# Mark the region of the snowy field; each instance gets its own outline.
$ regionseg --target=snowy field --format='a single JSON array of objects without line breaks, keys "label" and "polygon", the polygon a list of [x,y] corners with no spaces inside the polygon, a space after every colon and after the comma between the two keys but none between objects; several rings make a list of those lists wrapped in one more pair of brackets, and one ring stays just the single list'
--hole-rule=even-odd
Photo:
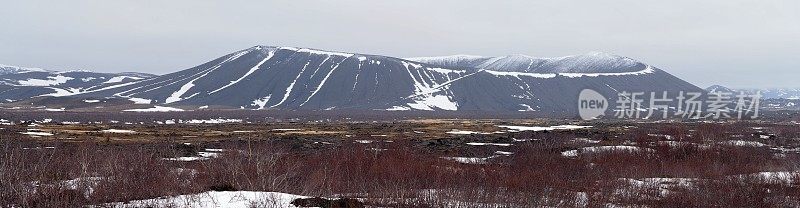
[{"label": "snowy field", "polygon": [[295,199],[308,197],[301,196],[283,193],[271,192],[235,191],[220,192],[218,191],[210,191],[201,193],[188,195],[183,195],[142,200],[138,200],[126,202],[110,203],[106,205],[114,207],[128,207],[132,208],[145,207],[174,207],[197,208],[239,208],[268,207],[281,208],[296,207],[290,203]]}]

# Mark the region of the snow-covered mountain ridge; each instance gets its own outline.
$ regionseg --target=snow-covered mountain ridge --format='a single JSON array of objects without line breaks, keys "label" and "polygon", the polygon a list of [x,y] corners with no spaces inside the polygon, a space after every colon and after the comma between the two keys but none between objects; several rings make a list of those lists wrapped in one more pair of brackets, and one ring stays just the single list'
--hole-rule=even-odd
[{"label": "snow-covered mountain ridge", "polygon": [[535,57],[524,55],[513,55],[497,57],[485,57],[469,55],[459,55],[436,57],[427,57],[407,58],[409,60],[446,67],[471,67],[499,71],[518,72],[541,73],[619,73],[640,71],[644,69],[646,65],[635,60],[625,57],[602,52],[591,52],[586,54],[549,58]]},{"label": "snow-covered mountain ridge", "polygon": [[46,72],[46,70],[39,68],[22,67],[16,66],[12,66],[8,65],[0,64],[0,75],[11,74],[23,73],[32,72]]},{"label": "snow-covered mountain ridge", "polygon": [[800,89],[796,88],[766,88],[762,89],[750,88],[743,89],[739,88],[729,88],[724,86],[718,85],[713,85],[704,89],[708,92],[716,92],[733,93],[735,94],[743,92],[747,94],[754,94],[757,92],[765,99],[781,99],[800,100]]}]

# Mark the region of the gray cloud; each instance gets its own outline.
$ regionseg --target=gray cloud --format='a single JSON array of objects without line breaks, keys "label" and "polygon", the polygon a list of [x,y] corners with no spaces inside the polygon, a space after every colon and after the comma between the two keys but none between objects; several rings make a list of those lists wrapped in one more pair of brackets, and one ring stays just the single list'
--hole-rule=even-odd
[{"label": "gray cloud", "polygon": [[140,71],[161,74],[188,68],[230,52],[258,44],[307,47],[403,57],[466,54],[490,56],[513,54],[526,54],[536,56],[558,56],[596,51],[604,51],[631,57],[661,68],[697,85],[721,84],[736,87],[799,87],[796,80],[800,63],[797,53],[800,49],[800,2],[792,0],[764,0],[652,1],[648,0],[596,1],[547,0],[543,1],[432,1],[428,0],[374,1],[337,0],[333,1],[208,1],[186,0],[160,1],[77,1],[12,1],[3,3],[3,16],[0,21],[0,63],[56,69],[88,69],[98,71]]}]

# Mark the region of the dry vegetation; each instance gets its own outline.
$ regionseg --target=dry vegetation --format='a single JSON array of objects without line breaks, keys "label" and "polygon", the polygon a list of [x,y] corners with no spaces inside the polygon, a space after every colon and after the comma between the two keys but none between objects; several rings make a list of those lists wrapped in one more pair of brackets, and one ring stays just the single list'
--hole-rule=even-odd
[{"label": "dry vegetation", "polygon": [[[576,130],[506,132],[493,134],[452,135],[443,132],[456,129],[490,132],[502,130],[495,125],[521,121],[502,121],[424,120],[426,121],[298,123],[171,125],[46,125],[35,127],[55,133],[55,136],[34,138],[16,133],[30,127],[22,125],[7,126],[0,132],[0,205],[30,207],[74,207],[204,192],[239,190],[282,192],[307,196],[332,198],[345,197],[358,199],[369,206],[392,207],[536,207],[542,206],[591,207],[612,205],[658,207],[742,207],[800,206],[799,174],[800,156],[800,125],[751,122],[715,123],[592,123],[593,128]],[[135,129],[135,134],[114,134],[92,133],[107,128]],[[214,157],[185,161],[164,159],[202,155],[209,152],[219,153]],[[292,128],[323,133],[291,133],[270,131],[277,128]],[[77,137],[71,141],[57,138]],[[236,130],[247,133],[229,133]]]}]

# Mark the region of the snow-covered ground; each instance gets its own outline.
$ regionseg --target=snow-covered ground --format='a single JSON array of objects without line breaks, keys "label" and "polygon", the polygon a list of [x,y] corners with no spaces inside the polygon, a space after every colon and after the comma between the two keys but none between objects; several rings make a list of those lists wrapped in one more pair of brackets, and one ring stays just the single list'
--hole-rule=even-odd
[{"label": "snow-covered ground", "polygon": [[514,144],[504,143],[485,143],[473,142],[469,142],[471,143],[466,143],[467,145],[476,146],[502,146],[504,147],[511,146]]},{"label": "snow-covered ground", "polygon": [[288,128],[285,128],[281,129],[273,129],[270,131],[299,131],[303,129],[294,129]]},{"label": "snow-covered ground", "polygon": [[572,142],[580,143],[595,144],[601,142],[598,140],[594,140],[587,138],[576,138],[572,140],[574,141]]},{"label": "snow-covered ground", "polygon": [[183,109],[171,107],[159,106],[154,106],[153,108],[141,109],[132,109],[124,110],[122,111],[133,112],[163,112],[180,111],[184,111]]},{"label": "snow-covered ground", "polygon": [[759,147],[768,146],[765,144],[760,142],[754,141],[735,140],[732,140],[723,142],[721,143],[723,144],[735,146],[746,147]]},{"label": "snow-covered ground", "polygon": [[482,132],[470,131],[454,129],[445,133],[450,134],[461,135],[478,134],[483,134]]},{"label": "snow-covered ground", "polygon": [[30,132],[20,132],[21,134],[33,136],[53,136],[53,134],[52,133],[42,132],[32,131],[28,131]]},{"label": "snow-covered ground", "polygon": [[570,130],[587,128],[591,128],[592,126],[563,125],[551,126],[547,127],[533,126],[517,126],[503,125],[499,125],[498,127],[507,129],[506,130],[490,132],[482,132],[465,130],[453,129],[445,133],[450,134],[459,135],[482,134],[486,135],[491,134],[499,134],[511,132],[530,131],[541,131],[564,130]]},{"label": "snow-covered ground", "polygon": [[[244,119],[231,119],[221,118],[217,118],[215,119],[192,119],[188,120],[176,119],[171,119],[163,121],[155,121],[155,123],[160,124],[213,124],[234,123],[244,123]],[[242,132],[238,132],[236,133],[240,133]]]},{"label": "snow-covered ground", "polygon": [[240,119],[227,119],[219,118],[217,119],[202,119],[204,120],[197,119],[181,121],[180,123],[195,124],[211,124],[230,123],[240,123],[244,120]]},{"label": "snow-covered ground", "polygon": [[210,191],[196,194],[182,195],[124,202],[120,202],[107,204],[107,206],[118,207],[174,207],[197,208],[207,208],[211,207],[222,208],[239,208],[262,207],[296,207],[290,204],[294,199],[303,198],[309,198],[309,197],[291,194],[275,192],[234,191],[218,192],[220,191]]},{"label": "snow-covered ground", "polygon": [[112,129],[106,129],[108,130],[103,130],[100,132],[109,133],[136,133],[135,131],[131,130]]},{"label": "snow-covered ground", "polygon": [[206,152],[198,152],[198,156],[187,156],[183,157],[167,158],[163,158],[164,160],[175,161],[193,161],[206,160],[218,157],[220,153],[217,151],[210,151]]},{"label": "snow-covered ground", "polygon": [[564,130],[570,130],[577,129],[590,128],[593,126],[589,126],[567,125],[561,125],[545,127],[535,126],[517,126],[503,125],[498,126],[498,127],[510,129],[516,131],[543,131]]},{"label": "snow-covered ground", "polygon": [[576,157],[581,154],[590,153],[613,152],[617,151],[638,152],[642,151],[645,152],[656,152],[652,149],[632,146],[617,145],[619,146],[605,146],[585,147],[580,149],[574,150],[570,150],[562,152],[562,156],[567,157]]},{"label": "snow-covered ground", "polygon": [[487,164],[489,159],[495,158],[499,156],[496,155],[492,155],[494,156],[484,157],[442,157],[442,159],[452,160],[460,163],[467,164]]},{"label": "snow-covered ground", "polygon": [[496,151],[493,155],[486,157],[440,157],[443,159],[455,161],[459,163],[468,164],[488,164],[490,159],[497,158],[503,156],[510,156],[514,154],[513,152],[500,151]]}]

